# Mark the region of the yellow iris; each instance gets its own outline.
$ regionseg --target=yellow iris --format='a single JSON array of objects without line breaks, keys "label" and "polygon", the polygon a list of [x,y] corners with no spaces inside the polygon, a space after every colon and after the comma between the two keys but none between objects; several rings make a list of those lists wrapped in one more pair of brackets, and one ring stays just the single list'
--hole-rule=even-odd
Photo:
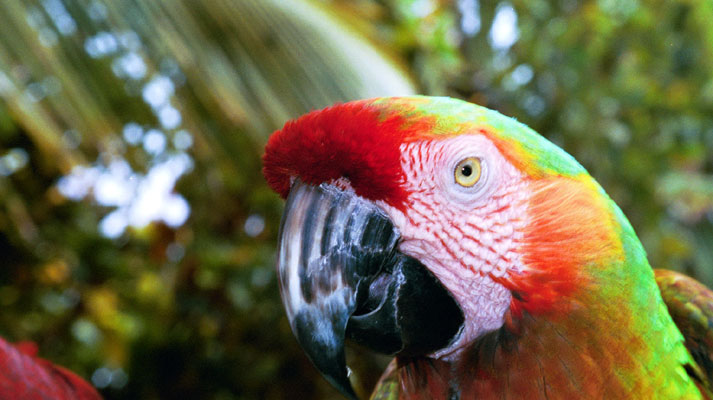
[{"label": "yellow iris", "polygon": [[465,187],[471,187],[477,183],[481,176],[481,164],[479,159],[474,157],[469,157],[459,162],[455,168],[454,174],[456,183]]}]

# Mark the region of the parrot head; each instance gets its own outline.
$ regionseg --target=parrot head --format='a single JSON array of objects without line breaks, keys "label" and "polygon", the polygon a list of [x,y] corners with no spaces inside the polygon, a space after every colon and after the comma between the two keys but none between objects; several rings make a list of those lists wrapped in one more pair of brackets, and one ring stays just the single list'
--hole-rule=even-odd
[{"label": "parrot head", "polygon": [[317,368],[348,397],[355,397],[348,380],[344,352],[345,341],[351,341],[382,353],[408,357],[457,358],[486,333],[512,325],[524,315],[561,314],[580,303],[560,301],[564,298],[585,297],[603,260],[622,257],[620,230],[628,224],[598,185],[571,156],[524,125],[491,110],[455,99],[417,96],[363,100],[333,106],[292,120],[270,137],[263,159],[267,183],[287,201],[279,232],[278,275],[282,298],[293,332]]}]

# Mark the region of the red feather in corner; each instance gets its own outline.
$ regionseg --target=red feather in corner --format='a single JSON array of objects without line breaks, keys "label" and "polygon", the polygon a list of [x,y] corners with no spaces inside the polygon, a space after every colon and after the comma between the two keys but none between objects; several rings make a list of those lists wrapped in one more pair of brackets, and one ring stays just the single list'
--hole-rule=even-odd
[{"label": "red feather in corner", "polygon": [[90,384],[71,371],[36,356],[37,346],[29,341],[13,345],[0,338],[0,399],[35,400],[100,400],[101,396]]}]

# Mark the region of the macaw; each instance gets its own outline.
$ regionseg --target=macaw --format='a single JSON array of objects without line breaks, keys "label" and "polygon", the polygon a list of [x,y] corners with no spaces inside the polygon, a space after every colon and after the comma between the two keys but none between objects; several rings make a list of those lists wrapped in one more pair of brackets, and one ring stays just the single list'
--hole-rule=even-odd
[{"label": "macaw", "polygon": [[270,187],[287,200],[278,237],[277,266],[282,300],[294,335],[318,370],[348,398],[357,398],[348,378],[344,349],[346,340],[394,357],[372,395],[372,399],[710,399],[713,370],[713,293],[695,280],[674,272],[653,270],[633,229],[621,210],[573,157],[525,125],[489,109],[451,98],[416,96],[353,101],[312,112],[288,123],[269,138],[263,158],[263,173]]},{"label": "macaw", "polygon": [[101,400],[101,396],[91,385],[72,372],[36,356],[37,348],[34,343],[24,342],[13,345],[0,338],[0,399],[27,400]]}]

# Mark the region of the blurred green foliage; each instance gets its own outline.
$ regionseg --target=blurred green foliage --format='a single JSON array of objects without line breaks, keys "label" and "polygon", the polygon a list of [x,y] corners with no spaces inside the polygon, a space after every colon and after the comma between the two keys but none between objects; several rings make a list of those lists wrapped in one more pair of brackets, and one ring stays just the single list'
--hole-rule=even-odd
[{"label": "blurred green foliage", "polygon": [[[673,2],[633,0],[514,0],[510,2],[414,0],[236,0],[188,1],[13,0],[0,3],[0,305],[0,334],[12,340],[36,340],[41,354],[90,378],[108,399],[161,398],[338,398],[337,393],[321,380],[296,345],[283,314],[274,275],[274,249],[282,203],[265,185],[260,174],[260,156],[267,136],[288,119],[337,101],[414,92],[460,97],[516,117],[569,151],[595,176],[628,216],[644,243],[653,266],[682,270],[713,285],[713,90],[713,3],[707,0]],[[366,388],[377,377],[384,360],[355,356],[357,376]]]}]

